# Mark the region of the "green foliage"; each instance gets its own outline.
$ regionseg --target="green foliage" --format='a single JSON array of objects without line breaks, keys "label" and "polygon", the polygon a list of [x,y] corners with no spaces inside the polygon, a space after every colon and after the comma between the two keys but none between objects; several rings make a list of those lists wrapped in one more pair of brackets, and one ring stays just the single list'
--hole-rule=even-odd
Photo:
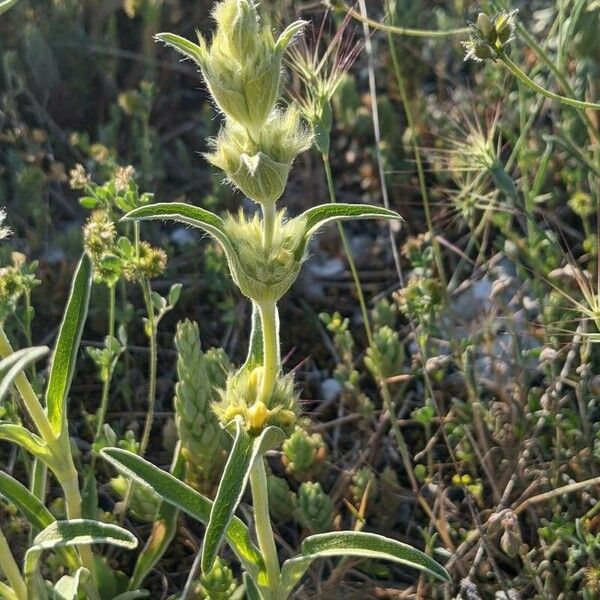
[{"label": "green foliage", "polygon": [[314,532],[321,532],[330,530],[333,524],[334,510],[334,505],[332,500],[323,490],[320,483],[308,482],[303,482],[298,489],[298,512],[299,520],[310,530]]}]

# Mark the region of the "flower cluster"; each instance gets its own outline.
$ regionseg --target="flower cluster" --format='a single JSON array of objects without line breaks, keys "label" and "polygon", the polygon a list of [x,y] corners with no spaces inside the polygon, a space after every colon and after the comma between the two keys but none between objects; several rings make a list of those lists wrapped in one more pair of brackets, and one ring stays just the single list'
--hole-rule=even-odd
[{"label": "flower cluster", "polygon": [[504,11],[496,15],[494,19],[490,19],[485,13],[479,13],[476,23],[471,23],[471,35],[468,41],[462,42],[466,51],[465,60],[471,59],[480,62],[490,59],[495,60],[499,55],[503,53],[507,45],[513,40],[516,21],[517,9],[508,12]]}]

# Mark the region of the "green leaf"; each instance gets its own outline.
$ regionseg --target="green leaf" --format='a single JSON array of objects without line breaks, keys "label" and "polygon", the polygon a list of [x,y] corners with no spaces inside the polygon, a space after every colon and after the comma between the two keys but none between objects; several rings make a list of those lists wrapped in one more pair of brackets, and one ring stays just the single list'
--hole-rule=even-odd
[{"label": "green leaf", "polygon": [[38,360],[47,354],[50,349],[46,346],[38,346],[27,348],[17,351],[0,361],[0,403],[10,389],[16,377],[26,368],[32,363]]},{"label": "green leaf", "polygon": [[[128,590],[138,590],[148,574],[164,554],[176,533],[179,510],[175,505],[162,501],[157,512],[150,535],[145,546],[138,556],[133,573],[128,584]],[[178,444],[171,469],[171,474],[180,481],[185,475],[186,461],[182,454]]]},{"label": "green leaf", "polygon": [[19,600],[17,594],[7,585],[1,582],[0,583],[0,597],[4,600]]},{"label": "green leaf", "polygon": [[0,15],[15,5],[18,0],[0,0]]},{"label": "green leaf", "polygon": [[318,229],[331,222],[342,220],[372,219],[376,218],[387,219],[403,219],[400,215],[394,211],[381,207],[363,204],[329,203],[310,208],[301,215],[306,221],[305,243],[298,249],[298,258],[303,254],[307,244]]},{"label": "green leaf", "polygon": [[79,567],[73,575],[66,575],[60,578],[52,590],[54,600],[77,600],[77,594],[80,584],[87,580],[89,576],[89,571],[83,567]]},{"label": "green leaf", "polygon": [[[21,483],[7,473],[0,471],[0,495],[14,505],[23,515],[34,529],[42,530],[56,520],[52,514],[46,507],[43,502]],[[79,564],[79,560],[74,550],[70,548],[62,549],[60,553],[64,560],[66,565],[72,568],[76,568]]]},{"label": "green leaf", "polygon": [[172,47],[201,66],[203,56],[201,48],[196,44],[187,39],[172,33],[159,33],[155,35],[155,39],[164,43],[167,45]]},{"label": "green leaf", "polygon": [[184,203],[173,202],[169,203],[158,203],[138,208],[126,214],[121,220],[171,220],[195,227],[208,233],[221,244],[230,263],[237,264],[238,259],[233,246],[226,233],[223,220],[217,215],[207,210]]},{"label": "green leaf", "polygon": [[66,404],[80,343],[83,328],[87,315],[92,277],[92,264],[88,255],[84,253],[75,272],[68,301],[63,317],[54,351],[46,393],[46,404],[50,423],[56,435],[60,435],[66,422]]},{"label": "green leaf", "polygon": [[348,532],[337,532],[314,535],[307,538],[302,543],[300,555],[283,563],[281,581],[277,598],[287,598],[313,561],[318,558],[340,556],[340,557],[351,556],[393,561],[425,571],[443,581],[450,582],[450,577],[447,571],[429,556],[419,550],[398,541],[375,534],[350,531]]},{"label": "green leaf", "polygon": [[262,595],[257,587],[250,577],[247,576],[247,574],[244,574],[244,582],[246,586],[246,596],[247,600],[263,600]]},{"label": "green leaf", "polygon": [[128,549],[134,549],[137,545],[137,539],[128,531],[118,526],[91,520],[81,519],[74,519],[67,521],[55,521],[38,534],[33,541],[33,544],[26,553],[24,561],[23,572],[28,588],[32,590],[32,594],[35,598],[35,588],[39,583],[38,565],[41,554],[44,550],[54,549],[78,545],[88,545],[94,543],[104,543]]},{"label": "green leaf", "polygon": [[[209,500],[184,483],[135,454],[119,448],[103,448],[100,455],[114,466],[119,472],[141,484],[148,486],[166,501],[172,504],[204,524],[208,523],[213,503]],[[260,575],[264,575],[264,567],[261,554],[251,541],[248,528],[239,518],[235,517],[231,520],[225,534],[227,541],[248,573],[255,579]]]},{"label": "green leaf", "polygon": [[40,437],[21,426],[10,422],[0,422],[0,440],[5,440],[17,444],[53,468],[52,456],[45,442]]},{"label": "green leaf", "polygon": [[262,365],[263,361],[263,345],[262,326],[260,314],[260,310],[256,302],[252,301],[251,332],[250,330],[249,347],[247,357],[245,362],[241,369],[252,369],[257,366]]},{"label": "green leaf", "polygon": [[203,543],[202,552],[202,569],[204,573],[210,572],[216,557],[227,527],[235,512],[246,488],[254,461],[261,458],[264,453],[280,444],[286,437],[284,432],[276,427],[267,427],[258,438],[251,437],[242,426],[242,422],[239,417],[235,422],[236,428],[236,433],[233,446],[230,452],[217,492],[212,508]]}]

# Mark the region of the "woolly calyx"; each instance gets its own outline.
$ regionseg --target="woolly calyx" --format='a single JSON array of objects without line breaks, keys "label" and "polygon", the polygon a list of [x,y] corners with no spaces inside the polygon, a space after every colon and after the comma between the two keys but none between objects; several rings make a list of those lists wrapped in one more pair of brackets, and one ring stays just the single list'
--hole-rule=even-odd
[{"label": "woolly calyx", "polygon": [[296,422],[299,409],[298,394],[294,388],[293,375],[281,375],[277,378],[272,394],[266,403],[257,400],[262,374],[262,366],[252,369],[243,369],[228,378],[225,388],[219,392],[221,398],[219,402],[215,403],[213,408],[224,426],[230,425],[237,416],[241,416],[248,432],[254,436],[258,436],[267,426],[277,426],[287,433],[291,432]]},{"label": "woolly calyx", "polygon": [[309,130],[301,123],[299,111],[294,107],[289,107],[284,111],[274,110],[256,137],[250,135],[248,129],[229,119],[219,133],[218,137],[212,141],[213,152],[204,155],[209,162],[224,171],[228,180],[252,200],[262,205],[274,204],[281,196],[286,186],[292,164],[298,154],[310,148],[312,141],[312,136]]}]

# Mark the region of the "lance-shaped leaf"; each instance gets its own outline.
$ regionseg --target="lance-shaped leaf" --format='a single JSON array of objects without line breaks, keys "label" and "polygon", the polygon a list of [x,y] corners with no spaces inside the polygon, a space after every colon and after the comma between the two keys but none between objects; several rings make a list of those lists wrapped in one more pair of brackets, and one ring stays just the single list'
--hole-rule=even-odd
[{"label": "lance-shaped leaf", "polygon": [[45,346],[36,346],[17,351],[0,361],[0,402],[3,400],[13,384],[16,377],[26,368],[31,364],[44,356],[48,353],[49,348]]},{"label": "lance-shaped leaf", "polygon": [[16,593],[7,585],[1,582],[0,583],[0,597],[4,600],[20,600]]},{"label": "lance-shaped leaf", "polygon": [[54,467],[52,456],[45,442],[38,436],[24,428],[23,426],[9,422],[0,422],[0,440],[5,440],[16,444],[20,446],[36,457],[43,461],[52,468]]},{"label": "lance-shaped leaf", "polygon": [[223,220],[217,215],[207,210],[184,203],[172,202],[170,203],[157,203],[135,209],[124,216],[122,220],[173,220],[203,230],[221,244],[230,264],[238,265],[239,260],[226,232]]},{"label": "lance-shaped leaf", "polygon": [[43,584],[40,580],[38,569],[41,553],[45,550],[81,545],[88,545],[94,543],[104,543],[128,549],[134,549],[137,545],[137,540],[133,534],[119,526],[86,519],[72,519],[67,521],[55,521],[38,534],[34,539],[32,545],[25,555],[23,570],[26,583],[33,598]]},{"label": "lance-shaped leaf", "polygon": [[[16,507],[33,527],[38,530],[42,530],[56,520],[52,514],[41,501],[41,500],[22,484],[6,472],[0,471],[0,496],[2,496]],[[66,565],[72,568],[76,568],[79,564],[79,560],[74,550],[70,548],[64,548],[59,551]]]},{"label": "lance-shaped leaf", "polygon": [[247,485],[252,467],[256,459],[262,460],[262,455],[267,451],[276,447],[286,439],[285,433],[279,428],[272,426],[266,428],[256,439],[249,435],[243,427],[241,418],[235,420],[236,432],[233,446],[223,473],[212,508],[202,547],[202,571],[207,574],[212,568],[227,527],[233,516],[240,502]]},{"label": "lance-shaped leaf", "polygon": [[279,591],[276,597],[282,599],[287,598],[295,586],[315,559],[326,557],[345,557],[350,556],[393,561],[425,571],[443,581],[450,581],[450,577],[447,571],[433,559],[421,551],[401,542],[375,534],[370,533],[349,531],[328,533],[310,536],[303,541],[299,555],[285,562],[283,566]]},{"label": "lance-shaped leaf", "polygon": [[255,584],[247,574],[244,574],[244,581],[246,588],[246,596],[247,600],[263,600],[263,597],[259,590]]},{"label": "lance-shaped leaf", "polygon": [[67,399],[74,370],[84,324],[87,316],[92,278],[92,265],[91,260],[87,254],[83,254],[73,277],[69,298],[64,313],[52,359],[51,368],[46,393],[46,404],[50,423],[56,435],[60,435],[66,422]]},{"label": "lance-shaped leaf", "polygon": [[300,216],[306,220],[306,229],[304,243],[300,245],[296,253],[297,259],[302,257],[308,243],[317,230],[330,222],[344,220],[371,219],[379,218],[382,219],[401,219],[400,215],[394,211],[381,207],[362,204],[329,203],[310,208]]},{"label": "lance-shaped leaf", "polygon": [[245,361],[241,369],[252,369],[255,367],[263,364],[263,341],[262,326],[260,314],[260,310],[256,302],[252,301],[252,305],[251,328],[248,347],[248,353]]},{"label": "lance-shaped leaf", "polygon": [[[177,507],[202,523],[207,524],[209,520],[213,502],[202,495],[186,484],[135,454],[119,448],[106,448],[101,451],[101,456],[115,467],[119,472],[141,484],[149,487],[167,502]],[[262,574],[261,580],[264,579],[264,567],[261,554],[251,541],[247,526],[238,518],[234,517],[227,528],[225,537],[247,572],[251,574],[255,580]]]},{"label": "lance-shaped leaf", "polygon": [[161,42],[173,48],[200,66],[203,61],[203,55],[201,47],[187,39],[178,35],[170,33],[159,33],[154,36],[156,40]]}]

